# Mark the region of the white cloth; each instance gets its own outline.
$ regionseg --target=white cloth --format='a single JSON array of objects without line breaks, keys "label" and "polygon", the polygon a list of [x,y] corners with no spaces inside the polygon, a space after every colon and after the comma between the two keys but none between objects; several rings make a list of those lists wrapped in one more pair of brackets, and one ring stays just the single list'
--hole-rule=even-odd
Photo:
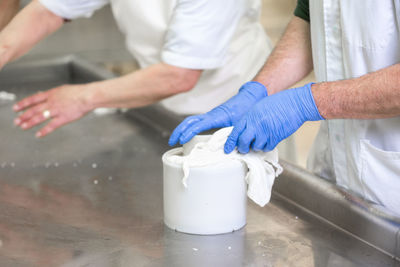
[{"label": "white cloth", "polygon": [[194,88],[188,92],[173,96],[160,102],[168,109],[179,114],[194,114],[206,112],[225,101],[235,94],[243,83],[253,78],[265,61],[272,47],[259,21],[261,5],[260,0],[137,0],[43,0],[39,1],[54,13],[64,18],[73,19],[80,17],[89,17],[97,9],[110,2],[116,20],[120,29],[126,36],[126,46],[142,68],[162,62],[184,68],[205,70]]},{"label": "white cloth", "polygon": [[236,149],[231,154],[224,154],[224,145],[233,128],[234,127],[226,127],[228,128],[223,128],[214,133],[208,141],[197,143],[188,155],[181,156],[175,155],[171,156],[169,160],[178,164],[182,164],[184,175],[182,179],[183,186],[187,187],[187,179],[190,173],[190,168],[195,167],[200,167],[223,162],[230,160],[237,160],[242,162],[247,165],[248,169],[245,179],[248,185],[247,194],[249,198],[262,207],[266,205],[270,200],[272,188],[275,178],[282,173],[282,168],[279,164],[278,152],[276,149],[269,152],[259,152],[251,151],[247,154],[239,154]]},{"label": "white cloth", "polygon": [[[400,0],[384,0],[380,1],[366,0],[341,1],[337,0],[310,0],[311,33],[314,65],[315,74],[319,82],[354,78],[392,65],[400,62]],[[341,120],[332,120],[323,122],[319,133],[313,147],[313,152],[308,164],[309,168],[326,178],[335,179],[337,184],[353,191],[371,201],[384,206],[400,215],[400,117],[386,119],[362,120],[351,119]]]}]

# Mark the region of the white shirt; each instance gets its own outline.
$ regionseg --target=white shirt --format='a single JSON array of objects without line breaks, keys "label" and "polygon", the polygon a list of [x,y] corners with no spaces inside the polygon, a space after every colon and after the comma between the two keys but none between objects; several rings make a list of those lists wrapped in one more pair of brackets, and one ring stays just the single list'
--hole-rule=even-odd
[{"label": "white shirt", "polygon": [[[392,65],[400,62],[400,0],[354,0],[350,1],[328,0],[310,0],[311,33],[314,65],[315,74],[319,82],[354,78]],[[395,212],[400,214],[400,116],[388,119],[359,120],[353,119],[324,121],[313,147],[313,153],[309,160],[309,167],[323,177],[335,179],[337,184],[352,191],[377,204],[382,205]]]},{"label": "white shirt", "polygon": [[39,0],[42,4],[55,14],[67,19],[73,19],[81,17],[90,17],[93,12],[110,2],[113,12],[120,29],[126,36],[126,46],[142,68],[162,62],[179,67],[204,70],[197,84],[191,91],[171,97],[161,102],[165,107],[177,113],[184,114],[193,114],[206,112],[225,101],[235,94],[243,83],[253,78],[264,62],[271,49],[271,45],[259,21],[260,10],[261,4],[259,0],[121,0]]}]

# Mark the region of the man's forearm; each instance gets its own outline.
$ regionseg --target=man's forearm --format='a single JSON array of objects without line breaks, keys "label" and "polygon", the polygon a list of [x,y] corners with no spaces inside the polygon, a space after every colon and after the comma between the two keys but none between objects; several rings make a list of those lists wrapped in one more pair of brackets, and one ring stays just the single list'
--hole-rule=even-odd
[{"label": "man's forearm", "polygon": [[11,22],[0,32],[0,68],[4,66],[7,63],[21,56],[28,51],[38,42],[62,26],[64,20],[52,13],[37,1],[32,1],[31,3],[15,16]]},{"label": "man's forearm", "polygon": [[400,63],[357,78],[332,82],[319,83],[312,86],[312,90],[315,102],[321,115],[327,119],[349,118],[362,119],[387,118],[396,116],[400,116]]},{"label": "man's forearm", "polygon": [[0,0],[0,31],[8,24],[18,11],[19,5],[20,0]]},{"label": "man's forearm", "polygon": [[173,95],[191,90],[197,82],[201,74],[201,70],[184,69],[166,64],[160,63],[118,78],[110,80],[92,83],[87,85],[86,101],[91,108],[104,107],[135,108],[151,104]]},{"label": "man's forearm", "polygon": [[257,75],[254,80],[264,84],[268,89],[269,95],[288,88],[309,74],[312,69],[312,60],[310,28],[309,23],[297,17],[294,17],[289,24],[284,34],[271,54],[264,66]]}]

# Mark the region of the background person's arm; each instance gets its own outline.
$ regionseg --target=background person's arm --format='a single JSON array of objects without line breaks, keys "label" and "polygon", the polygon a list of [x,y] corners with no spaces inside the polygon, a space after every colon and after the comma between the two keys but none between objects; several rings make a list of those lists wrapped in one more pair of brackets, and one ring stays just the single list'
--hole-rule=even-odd
[{"label": "background person's arm", "polygon": [[49,110],[52,118],[47,125],[37,132],[38,137],[44,136],[64,125],[80,118],[92,110],[98,107],[122,107],[133,108],[148,105],[173,95],[191,90],[197,82],[200,76],[202,71],[177,67],[163,63],[160,63],[115,79],[79,85],[66,85],[44,92],[39,93],[24,99],[17,103],[14,107],[15,111],[27,110],[14,121],[23,129],[28,129],[37,125],[47,120],[43,115],[43,111]]},{"label": "background person's arm", "polygon": [[33,1],[16,15],[11,21],[0,33],[0,69],[9,62],[16,59],[24,54],[32,48],[37,43],[44,38],[58,29],[63,25],[64,19],[54,14],[44,7],[40,2],[35,0]]},{"label": "background person's arm", "polygon": [[171,96],[191,90],[196,84],[200,77],[202,70],[197,70],[178,67],[164,63],[160,63],[115,79],[88,84],[86,97],[92,108],[105,107],[135,108],[149,105]]},{"label": "background person's arm", "polygon": [[[23,129],[27,129],[44,121],[43,111],[49,110],[52,118],[48,125],[38,132],[38,136],[44,136],[60,126],[78,119],[96,107],[126,107],[133,108],[147,105],[176,94],[191,90],[197,82],[203,70],[217,69],[224,66],[226,57],[229,53],[229,47],[242,14],[247,10],[247,1],[225,0],[182,0],[175,8],[168,26],[168,30],[164,37],[164,43],[160,52],[162,63],[151,66],[147,68],[116,79],[84,85],[68,85],[45,92],[23,100],[15,108],[16,112],[25,109],[25,113],[16,119],[16,124],[20,125]],[[53,8],[54,13],[61,14],[65,9]],[[51,0],[40,0],[50,6],[55,2]],[[107,2],[104,0],[96,0],[100,3]],[[62,17],[72,18],[67,14]]]},{"label": "background person's arm", "polygon": [[20,1],[18,0],[0,0],[0,31],[8,24],[18,11]]}]

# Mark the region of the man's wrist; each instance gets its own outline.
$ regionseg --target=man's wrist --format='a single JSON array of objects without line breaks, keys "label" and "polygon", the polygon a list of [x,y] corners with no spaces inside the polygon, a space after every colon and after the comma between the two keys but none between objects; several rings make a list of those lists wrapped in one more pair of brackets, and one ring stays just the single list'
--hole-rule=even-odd
[{"label": "man's wrist", "polygon": [[308,83],[310,84],[306,84],[303,88],[305,89],[305,98],[309,98],[307,100],[307,105],[310,111],[311,116],[310,116],[309,120],[313,121],[324,120],[326,119],[322,116],[316,103],[313,91],[313,87],[315,86],[319,86],[315,83]]},{"label": "man's wrist", "polygon": [[[310,89],[315,105],[318,110],[320,115],[325,119],[330,119],[333,118],[328,114],[332,114],[332,112],[328,110],[330,106],[334,106],[335,105],[327,105],[326,103],[327,97],[329,94],[329,88],[327,88],[327,83],[325,82],[321,82],[323,83],[316,83],[312,84]],[[333,101],[332,99],[329,101]]]}]

